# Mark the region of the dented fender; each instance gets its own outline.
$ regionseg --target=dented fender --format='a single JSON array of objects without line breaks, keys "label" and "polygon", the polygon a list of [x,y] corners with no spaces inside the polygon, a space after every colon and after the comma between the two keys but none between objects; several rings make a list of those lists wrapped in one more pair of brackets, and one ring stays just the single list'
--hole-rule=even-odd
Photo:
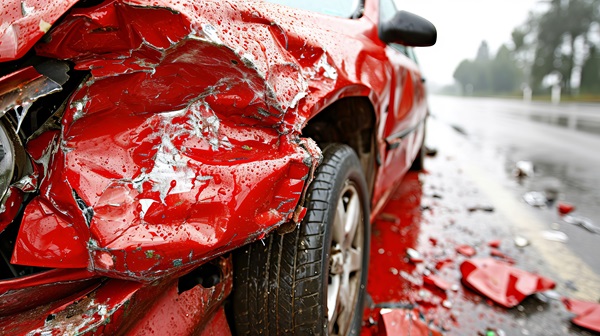
[{"label": "dented fender", "polygon": [[[274,39],[264,41],[273,55],[257,57],[258,50],[246,45],[247,41],[234,42],[219,34],[217,17],[224,13],[237,16],[230,18],[232,27],[247,25],[241,16],[247,12],[231,9],[225,11],[215,2],[200,2],[203,12],[172,3],[151,7],[140,1],[109,1],[95,7],[74,9],[49,34],[48,42],[37,45],[38,55],[72,61],[78,70],[86,70],[91,73],[71,97],[62,119],[61,132],[44,148],[32,148],[38,152],[50,153],[50,159],[38,169],[45,173],[39,187],[39,194],[27,204],[11,261],[21,265],[62,268],[86,268],[100,274],[150,281],[178,269],[203,262],[261,237],[284,223],[298,223],[303,213],[301,202],[305,189],[320,158],[320,151],[312,140],[301,138],[299,132],[310,111],[298,103],[307,95],[308,81],[303,71]],[[269,32],[272,27],[261,23],[250,26]]]}]

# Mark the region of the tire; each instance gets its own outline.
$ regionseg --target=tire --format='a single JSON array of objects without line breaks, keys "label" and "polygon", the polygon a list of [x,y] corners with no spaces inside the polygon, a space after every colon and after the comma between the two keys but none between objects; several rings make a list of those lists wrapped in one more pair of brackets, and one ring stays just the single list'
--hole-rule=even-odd
[{"label": "tire", "polygon": [[[260,241],[248,245],[234,253],[234,272],[233,315],[235,330],[238,335],[356,335],[360,333],[366,284],[370,240],[369,201],[366,183],[357,156],[351,148],[345,145],[333,144],[324,148],[322,164],[317,168],[314,179],[309,188],[305,205],[308,210],[303,222],[292,232],[283,235],[275,233]],[[355,228],[353,239],[346,239],[352,230],[342,234],[342,226]],[[342,218],[352,219],[342,225]]]},{"label": "tire", "polygon": [[420,171],[424,170],[424,163],[426,155],[427,149],[425,144],[426,134],[426,126],[427,122],[426,118],[423,122],[423,129],[422,144],[417,155],[410,168],[410,171]]}]

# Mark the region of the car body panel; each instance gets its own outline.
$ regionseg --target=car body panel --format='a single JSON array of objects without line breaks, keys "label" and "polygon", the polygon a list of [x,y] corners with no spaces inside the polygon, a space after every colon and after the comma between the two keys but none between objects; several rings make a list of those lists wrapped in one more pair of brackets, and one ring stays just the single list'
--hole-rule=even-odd
[{"label": "car body panel", "polygon": [[[68,100],[61,118],[60,130],[49,130],[29,139],[26,147],[33,169],[28,186],[11,185],[10,206],[0,215],[1,223],[11,222],[25,195],[33,195],[26,204],[11,260],[13,264],[61,269],[38,275],[49,283],[38,283],[35,276],[15,282],[0,281],[0,294],[67,283],[75,294],[59,293],[26,317],[17,317],[18,306],[0,318],[0,330],[47,332],[72,331],[74,319],[46,318],[77,310],[76,332],[94,334],[124,332],[144,334],[150,330],[177,333],[169,322],[158,322],[157,316],[180,317],[194,307],[196,314],[180,325],[182,333],[198,332],[211,318],[216,329],[229,334],[223,323],[221,303],[231,290],[230,267],[222,263],[223,281],[217,294],[199,289],[194,299],[178,300],[177,277],[229,251],[264,237],[285,224],[295,225],[303,219],[305,192],[322,155],[313,140],[302,137],[302,130],[309,120],[343,97],[364,97],[371,102],[376,122],[376,149],[379,160],[372,200],[374,217],[388,199],[390,189],[400,180],[421,145],[422,125],[427,111],[419,69],[413,61],[382,43],[377,37],[378,1],[366,1],[363,17],[354,20],[328,16],[259,1],[207,0],[109,0],[93,6],[74,6],[74,1],[50,1],[47,11],[29,12],[30,19],[16,18],[21,5],[11,0],[8,12],[1,14],[3,31],[12,33],[11,44],[0,44],[0,62],[19,59],[44,34],[33,30],[39,17],[54,25],[35,46],[36,55],[71,62],[75,69],[90,72]],[[208,306],[197,306],[210,296],[214,299]]]},{"label": "car body panel", "polygon": [[2,2],[2,11],[0,25],[0,62],[10,61],[22,57],[50,28],[65,12],[75,4],[79,0],[6,0]]}]

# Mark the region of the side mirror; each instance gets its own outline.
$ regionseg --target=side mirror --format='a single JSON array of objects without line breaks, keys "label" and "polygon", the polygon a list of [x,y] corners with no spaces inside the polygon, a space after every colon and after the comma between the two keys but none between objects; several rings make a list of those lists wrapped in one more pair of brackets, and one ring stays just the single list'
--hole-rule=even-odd
[{"label": "side mirror", "polygon": [[437,31],[434,25],[427,20],[417,15],[404,11],[398,11],[389,21],[380,23],[379,34],[380,39],[386,43],[395,43],[411,47],[423,47],[435,45],[437,38]]}]

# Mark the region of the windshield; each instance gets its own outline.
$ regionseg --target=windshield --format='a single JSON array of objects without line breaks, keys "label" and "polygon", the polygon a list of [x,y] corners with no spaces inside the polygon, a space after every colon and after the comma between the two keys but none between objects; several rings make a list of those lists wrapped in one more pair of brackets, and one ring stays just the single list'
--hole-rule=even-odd
[{"label": "windshield", "polygon": [[304,0],[300,1],[296,0],[266,0],[266,1],[292,7],[311,11],[329,15],[347,18],[351,18],[358,8],[359,0]]}]

